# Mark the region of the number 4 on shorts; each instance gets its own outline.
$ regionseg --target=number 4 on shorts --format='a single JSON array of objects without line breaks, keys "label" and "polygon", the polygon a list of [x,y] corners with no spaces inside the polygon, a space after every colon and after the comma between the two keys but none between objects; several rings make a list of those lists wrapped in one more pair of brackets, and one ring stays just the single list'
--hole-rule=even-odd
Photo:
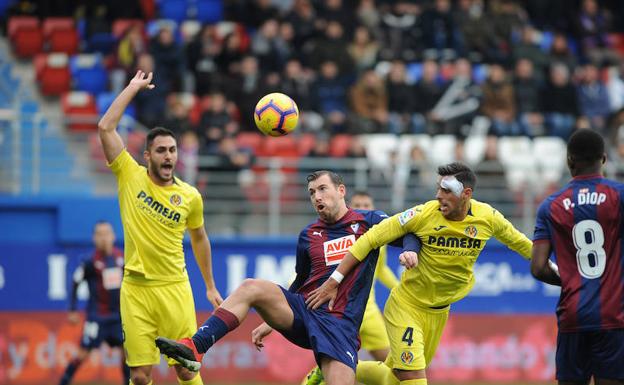
[{"label": "number 4 on shorts", "polygon": [[411,346],[413,343],[413,328],[411,327],[407,327],[402,337],[402,341],[407,343],[408,346]]}]

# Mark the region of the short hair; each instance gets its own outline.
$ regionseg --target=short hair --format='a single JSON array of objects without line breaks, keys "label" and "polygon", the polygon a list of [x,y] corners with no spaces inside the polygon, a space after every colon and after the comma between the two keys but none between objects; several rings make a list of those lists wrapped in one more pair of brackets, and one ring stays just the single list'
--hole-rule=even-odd
[{"label": "short hair", "polygon": [[338,174],[334,172],[327,170],[318,170],[309,174],[306,178],[306,182],[311,182],[315,180],[324,175],[328,175],[329,176],[332,183],[337,187],[344,184],[343,178]]},{"label": "short hair", "polygon": [[372,199],[372,195],[368,192],[363,190],[356,190],[351,196],[352,198],[356,196],[360,196],[367,197]]},{"label": "short hair", "polygon": [[567,146],[567,153],[569,158],[574,162],[581,162],[592,163],[601,160],[605,152],[605,145],[603,137],[598,133],[590,129],[578,129],[569,138]]},{"label": "short hair", "polygon": [[113,227],[112,223],[106,220],[97,220],[94,225],[93,227],[93,231],[95,231],[98,226],[103,225],[107,225],[111,226],[111,228]]},{"label": "short hair", "polygon": [[145,150],[149,151],[153,142],[157,136],[169,136],[175,139],[176,139],[175,134],[170,130],[166,128],[162,127],[155,127],[149,131],[146,138],[145,149]]},{"label": "short hair", "polygon": [[470,167],[460,162],[453,162],[448,164],[444,165],[438,167],[437,173],[441,176],[453,176],[466,187],[474,189],[476,185],[477,179],[475,174]]}]

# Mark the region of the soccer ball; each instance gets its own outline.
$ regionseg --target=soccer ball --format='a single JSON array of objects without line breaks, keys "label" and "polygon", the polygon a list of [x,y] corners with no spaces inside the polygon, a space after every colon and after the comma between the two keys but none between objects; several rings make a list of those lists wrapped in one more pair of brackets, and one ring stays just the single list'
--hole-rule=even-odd
[{"label": "soccer ball", "polygon": [[280,93],[270,93],[260,99],[255,108],[254,115],[255,122],[258,129],[266,135],[277,137],[286,135],[294,130],[297,126],[299,115],[299,111],[297,106],[293,100],[287,95]]}]

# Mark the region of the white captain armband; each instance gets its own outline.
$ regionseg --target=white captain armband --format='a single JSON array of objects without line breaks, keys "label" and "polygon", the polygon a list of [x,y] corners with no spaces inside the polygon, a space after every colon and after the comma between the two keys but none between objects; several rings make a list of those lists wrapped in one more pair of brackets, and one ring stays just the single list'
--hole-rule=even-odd
[{"label": "white captain armband", "polygon": [[335,269],[330,276],[330,278],[334,279],[336,282],[340,284],[344,278],[344,275],[341,273],[336,269]]}]

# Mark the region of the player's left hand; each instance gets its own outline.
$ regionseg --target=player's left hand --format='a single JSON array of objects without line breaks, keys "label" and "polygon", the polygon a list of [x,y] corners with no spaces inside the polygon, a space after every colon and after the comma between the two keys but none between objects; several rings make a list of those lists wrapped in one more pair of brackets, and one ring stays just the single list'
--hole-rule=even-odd
[{"label": "player's left hand", "polygon": [[268,336],[274,329],[265,322],[253,330],[251,334],[252,336],[252,342],[256,347],[259,352],[264,346],[263,341],[264,337]]},{"label": "player's left hand", "polygon": [[404,266],[408,270],[417,266],[418,264],[418,256],[416,252],[412,251],[403,251],[399,256],[399,263]]},{"label": "player's left hand", "polygon": [[323,304],[329,301],[328,308],[331,312],[333,309],[334,302],[337,295],[338,287],[338,283],[330,277],[319,287],[311,292],[306,300],[307,307],[311,309],[317,309]]},{"label": "player's left hand", "polygon": [[215,309],[219,307],[223,300],[219,292],[216,288],[217,287],[211,287],[213,288],[209,288],[206,290],[206,294],[207,298]]}]

